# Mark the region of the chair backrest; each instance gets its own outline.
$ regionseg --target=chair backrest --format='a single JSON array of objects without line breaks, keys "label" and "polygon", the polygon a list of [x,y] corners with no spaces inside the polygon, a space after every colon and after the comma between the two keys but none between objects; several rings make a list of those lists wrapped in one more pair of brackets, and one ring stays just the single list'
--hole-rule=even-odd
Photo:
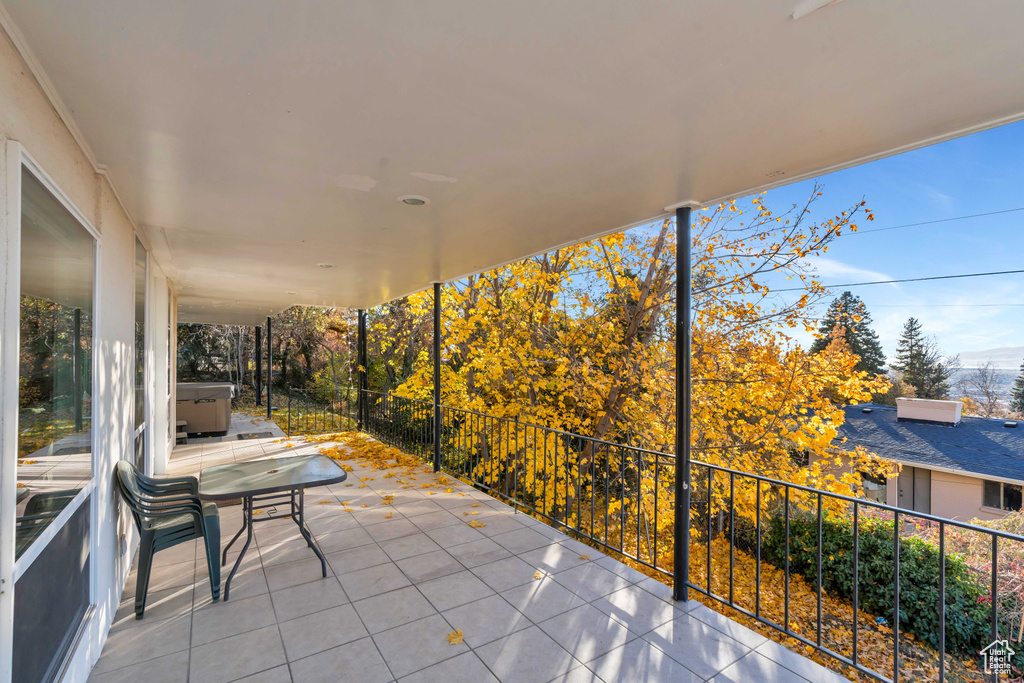
[{"label": "chair backrest", "polygon": [[137,525],[140,529],[142,521],[139,515],[145,515],[145,511],[140,503],[144,496],[138,486],[138,473],[135,467],[129,462],[125,460],[120,460],[116,463],[115,472],[115,479],[120,495],[131,510]]}]

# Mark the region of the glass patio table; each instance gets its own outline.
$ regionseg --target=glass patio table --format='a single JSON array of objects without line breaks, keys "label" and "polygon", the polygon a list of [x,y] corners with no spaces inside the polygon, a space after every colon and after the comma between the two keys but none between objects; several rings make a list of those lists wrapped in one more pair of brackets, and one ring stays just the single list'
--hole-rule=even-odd
[{"label": "glass patio table", "polygon": [[[228,548],[246,531],[246,541],[225,583],[222,600],[228,601],[230,584],[252,540],[253,523],[288,517],[295,522],[302,536],[321,562],[323,575],[327,577],[326,560],[305,525],[304,514],[304,492],[307,488],[343,482],[348,475],[335,460],[323,455],[316,454],[252,461],[244,463],[220,465],[204,469],[200,472],[198,496],[202,500],[216,501],[242,499],[243,509],[243,525],[224,549],[222,556],[222,566],[226,565]],[[257,503],[268,508],[268,514],[254,520],[254,509]],[[287,505],[287,513],[273,514],[279,506]]]}]

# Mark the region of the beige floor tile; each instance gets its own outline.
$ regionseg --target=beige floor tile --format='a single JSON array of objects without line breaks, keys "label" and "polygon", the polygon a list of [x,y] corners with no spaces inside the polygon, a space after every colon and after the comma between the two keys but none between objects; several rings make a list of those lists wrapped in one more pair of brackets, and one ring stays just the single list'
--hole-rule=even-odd
[{"label": "beige floor tile", "polygon": [[637,634],[631,633],[624,625],[590,605],[583,605],[538,624],[543,631],[580,661],[586,663],[636,638]]},{"label": "beige floor tile", "polygon": [[444,611],[496,593],[482,581],[470,572],[466,570],[417,584],[418,589],[424,594],[439,611]]},{"label": "beige floor tile", "polygon": [[327,577],[323,577],[323,568],[319,558],[314,556],[299,560],[285,564],[264,568],[268,587],[273,591],[313,581],[323,581],[333,573],[329,564],[327,568]]},{"label": "beige floor tile", "polygon": [[264,594],[253,597],[209,604],[196,609],[192,616],[192,646],[194,647],[249,631],[275,624],[276,619],[269,595]]},{"label": "beige floor tile", "polygon": [[292,679],[287,665],[283,665],[239,679],[236,683],[292,683]]},{"label": "beige floor tile", "polygon": [[361,600],[353,604],[364,624],[372,635],[437,613],[436,609],[423,596],[415,586],[406,587]]},{"label": "beige floor tile", "polygon": [[624,625],[632,631],[641,635],[675,618],[684,612],[677,607],[663,601],[635,586],[630,585],[592,602],[595,607]]},{"label": "beige floor tile", "polygon": [[401,679],[400,683],[436,683],[440,681],[447,683],[497,683],[497,680],[478,657],[473,652],[467,652],[419,671]]},{"label": "beige floor tile", "polygon": [[293,661],[359,639],[368,635],[358,615],[352,605],[346,604],[281,623],[280,630],[288,660]]},{"label": "beige floor tile", "polygon": [[264,628],[234,636],[192,648],[189,673],[189,683],[225,683],[284,664],[285,658],[277,625],[272,625]]},{"label": "beige floor tile", "polygon": [[150,621],[144,618],[127,627],[109,633],[101,656],[94,668],[94,673],[101,673],[150,660],[166,655],[188,649],[191,629],[191,616],[181,616],[167,619]]},{"label": "beige floor tile", "polygon": [[591,562],[587,562],[567,570],[553,574],[554,580],[589,602],[605,596],[620,589],[630,585],[627,580]]},{"label": "beige floor tile", "polygon": [[508,590],[500,593],[506,600],[535,623],[541,622],[582,605],[585,601],[567,589],[553,581],[549,576]]},{"label": "beige floor tile", "polygon": [[475,541],[479,541],[488,538],[477,529],[469,526],[467,521],[461,520],[457,520],[455,524],[427,530],[426,534],[441,546],[446,548]]},{"label": "beige floor tile", "polygon": [[536,626],[528,628],[474,650],[483,662],[496,677],[504,683],[545,683],[578,667],[582,664]]},{"label": "beige floor tile", "polygon": [[423,582],[464,570],[464,566],[443,550],[433,552],[397,561],[397,565],[409,579],[415,583]]},{"label": "beige floor tile", "polygon": [[187,683],[189,655],[188,651],[183,651],[105,673],[94,673],[88,678],[89,683],[136,683],[141,680],[150,683]]},{"label": "beige floor tile", "polygon": [[[190,613],[193,607],[193,585],[172,588],[161,591],[148,591],[144,615],[144,619],[153,621],[178,616],[185,616]],[[137,621],[134,614],[135,592],[135,587],[134,583],[127,586],[122,600],[112,623],[111,630],[115,630],[133,624]]]},{"label": "beige floor tile", "polygon": [[383,523],[365,527],[366,532],[370,535],[373,540],[379,543],[403,537],[420,534],[420,530],[409,519],[396,517]]},{"label": "beige floor tile", "polygon": [[394,676],[400,678],[467,651],[468,647],[465,643],[451,645],[446,639],[452,628],[440,615],[435,615],[376,634],[372,637]]},{"label": "beige floor tile", "polygon": [[499,595],[492,595],[446,611],[442,615],[454,628],[463,630],[465,642],[475,648],[531,626],[531,622]]},{"label": "beige floor tile", "polygon": [[534,581],[534,577],[538,569],[515,556],[511,556],[492,562],[474,567],[470,570],[494,590],[499,592]]},{"label": "beige floor tile", "polygon": [[290,663],[293,680],[302,683],[385,683],[394,679],[371,638],[365,638],[360,640],[313,655]]},{"label": "beige floor tile", "polygon": [[356,601],[410,585],[409,581],[397,566],[393,564],[386,564],[343,574],[338,577],[344,589],[350,600]]},{"label": "beige floor tile", "polygon": [[328,580],[307,583],[275,591],[270,594],[278,622],[283,622],[334,607],[347,603],[348,599],[338,580],[334,577],[328,577]]},{"label": "beige floor tile", "polygon": [[488,538],[483,538],[478,540],[446,548],[454,558],[468,568],[488,563],[511,556],[510,552]]},{"label": "beige floor tile", "polygon": [[[604,680],[611,681],[672,681],[672,683],[699,683],[703,679],[658,649],[650,647],[644,640],[633,640],[589,662],[586,667]],[[749,678],[741,680],[745,683],[765,682],[775,680],[768,678]]]},{"label": "beige floor tile", "polygon": [[379,547],[394,561],[405,559],[441,550],[440,546],[428,537],[417,531],[414,535],[403,537],[381,542]]}]

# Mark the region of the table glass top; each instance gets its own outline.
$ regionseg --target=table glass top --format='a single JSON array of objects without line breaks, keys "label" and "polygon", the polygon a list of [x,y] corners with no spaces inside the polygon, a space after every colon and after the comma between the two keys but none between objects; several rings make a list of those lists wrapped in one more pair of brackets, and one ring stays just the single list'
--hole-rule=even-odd
[{"label": "table glass top", "polygon": [[201,471],[199,481],[199,497],[210,500],[227,499],[336,483],[344,480],[348,476],[338,463],[327,456],[316,454],[261,460],[210,467]]}]

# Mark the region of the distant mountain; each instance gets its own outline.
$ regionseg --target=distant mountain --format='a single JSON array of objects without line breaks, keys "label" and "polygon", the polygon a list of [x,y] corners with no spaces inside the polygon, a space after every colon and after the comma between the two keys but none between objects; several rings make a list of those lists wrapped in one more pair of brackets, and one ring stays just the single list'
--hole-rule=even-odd
[{"label": "distant mountain", "polygon": [[1019,347],[1003,347],[980,351],[964,352],[959,354],[963,368],[974,368],[982,366],[988,361],[992,362],[994,367],[998,369],[1018,371],[1024,358],[1024,346]]}]

